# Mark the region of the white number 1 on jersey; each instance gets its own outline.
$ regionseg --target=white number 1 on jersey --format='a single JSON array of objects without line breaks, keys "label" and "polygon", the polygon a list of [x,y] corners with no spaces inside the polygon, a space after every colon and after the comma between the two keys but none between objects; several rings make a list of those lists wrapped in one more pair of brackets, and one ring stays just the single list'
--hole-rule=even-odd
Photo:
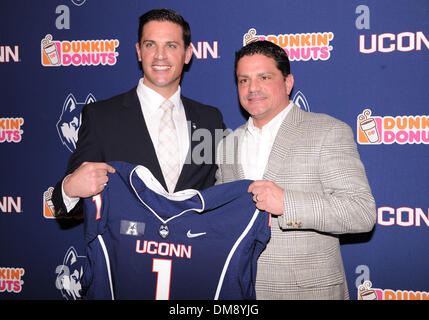
[{"label": "white number 1 on jersey", "polygon": [[170,292],[171,275],[172,265],[172,260],[168,259],[161,259],[153,258],[153,265],[152,272],[158,273],[157,278],[157,282],[155,300],[168,300]]},{"label": "white number 1 on jersey", "polygon": [[99,220],[101,217],[101,211],[102,203],[102,199],[100,194],[98,194],[92,197],[92,201],[95,203],[96,209],[96,219],[94,220]]}]

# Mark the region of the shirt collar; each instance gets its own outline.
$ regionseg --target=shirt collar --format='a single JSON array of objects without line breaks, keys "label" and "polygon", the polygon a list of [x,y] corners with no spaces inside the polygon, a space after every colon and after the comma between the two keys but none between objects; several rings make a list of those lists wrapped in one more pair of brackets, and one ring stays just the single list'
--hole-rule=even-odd
[{"label": "shirt collar", "polygon": [[[137,94],[139,98],[143,108],[150,110],[150,112],[156,112],[164,101],[166,100],[165,98],[154,90],[150,88],[143,83],[143,78],[141,78],[137,86]],[[180,84],[176,92],[168,99],[173,103],[175,108],[180,105],[181,101],[180,96],[181,98],[181,89]]]}]

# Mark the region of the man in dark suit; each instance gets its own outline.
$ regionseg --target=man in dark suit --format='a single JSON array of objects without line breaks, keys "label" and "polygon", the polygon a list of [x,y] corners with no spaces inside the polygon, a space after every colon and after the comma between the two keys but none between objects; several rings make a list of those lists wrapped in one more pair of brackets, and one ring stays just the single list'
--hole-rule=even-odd
[{"label": "man in dark suit", "polygon": [[[108,182],[108,173],[114,173],[115,169],[106,163],[110,161],[123,161],[147,167],[166,189],[170,192],[191,188],[204,189],[215,184],[215,174],[217,167],[214,160],[216,145],[214,137],[216,129],[226,129],[219,109],[198,103],[181,95],[180,82],[184,65],[190,62],[192,55],[190,26],[180,15],[170,9],[156,9],[143,14],[140,18],[136,50],[144,75],[135,88],[123,94],[85,106],[82,111],[82,124],[79,130],[78,143],[69,161],[65,178],[56,184],[52,197],[57,215],[73,215],[81,213],[81,198],[92,196],[102,191]],[[172,183],[167,183],[164,161],[165,151],[160,143],[162,139],[160,131],[166,126],[163,119],[161,106],[168,100],[172,109],[170,117],[177,143],[167,142],[168,148],[175,145],[175,151],[170,157],[177,156],[176,175]],[[205,142],[191,138],[197,129],[211,134],[210,144],[201,149],[208,154],[203,156],[193,151],[197,145]],[[196,137],[206,136],[197,132]]]}]

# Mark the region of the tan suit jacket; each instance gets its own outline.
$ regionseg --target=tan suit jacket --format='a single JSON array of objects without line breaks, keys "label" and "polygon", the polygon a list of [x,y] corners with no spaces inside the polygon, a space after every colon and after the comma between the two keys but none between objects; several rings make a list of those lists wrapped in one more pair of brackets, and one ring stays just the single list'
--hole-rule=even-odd
[{"label": "tan suit jacket", "polygon": [[[284,214],[278,217],[272,216],[271,239],[258,261],[256,288],[257,299],[349,299],[338,234],[368,232],[374,227],[376,216],[375,203],[367,179],[364,167],[359,156],[351,128],[346,124],[327,115],[306,112],[294,105],[280,127],[271,150],[263,179],[272,181],[284,189]],[[216,174],[217,184],[245,178],[240,159],[241,142],[247,124],[244,124],[220,142],[217,151],[217,161],[219,168]]]}]

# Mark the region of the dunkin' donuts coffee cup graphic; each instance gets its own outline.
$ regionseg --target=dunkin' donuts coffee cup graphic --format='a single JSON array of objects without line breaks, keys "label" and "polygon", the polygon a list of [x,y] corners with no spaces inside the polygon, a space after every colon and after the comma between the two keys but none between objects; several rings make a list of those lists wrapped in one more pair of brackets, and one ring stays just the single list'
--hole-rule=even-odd
[{"label": "dunkin' donuts coffee cup graphic", "polygon": [[56,43],[52,41],[52,35],[48,34],[41,42],[42,45],[42,49],[44,53],[48,58],[51,65],[59,65],[60,61],[59,56],[57,49]]},{"label": "dunkin' donuts coffee cup graphic", "polygon": [[48,219],[52,219],[55,218],[56,214],[55,213],[55,209],[52,200],[53,187],[49,187],[43,194],[43,216]]},{"label": "dunkin' donuts coffee cup graphic", "polygon": [[369,281],[365,281],[364,284],[360,285],[358,289],[358,299],[361,300],[378,300],[377,294],[374,289],[370,288],[372,287],[372,283]]},{"label": "dunkin' donuts coffee cup graphic", "polygon": [[367,109],[358,117],[359,119],[359,124],[361,129],[370,143],[377,143],[380,139],[375,120],[374,119],[370,117],[371,113],[371,110]]}]

